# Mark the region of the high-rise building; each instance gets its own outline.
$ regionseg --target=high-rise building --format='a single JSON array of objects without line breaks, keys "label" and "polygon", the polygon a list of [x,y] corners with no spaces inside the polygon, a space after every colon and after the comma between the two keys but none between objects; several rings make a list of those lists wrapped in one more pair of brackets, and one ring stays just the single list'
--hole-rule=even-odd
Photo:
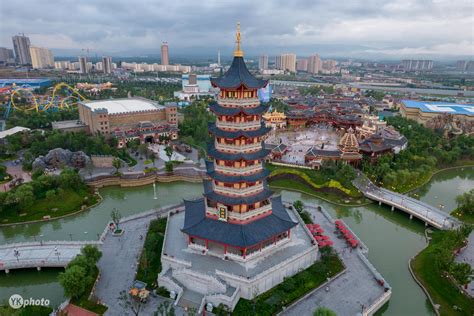
[{"label": "high-rise building", "polygon": [[0,64],[6,65],[7,64],[14,64],[15,61],[14,56],[13,50],[8,48],[0,47]]},{"label": "high-rise building", "polygon": [[467,71],[472,72],[474,69],[474,61],[470,60],[458,60],[456,63],[456,69],[462,71]]},{"label": "high-rise building", "polygon": [[84,56],[79,56],[78,60],[79,64],[79,69],[80,73],[84,74],[88,72],[87,62],[87,58]]},{"label": "high-rise building", "polygon": [[324,60],[322,63],[322,69],[326,70],[324,71],[332,72],[336,71],[337,60]]},{"label": "high-rise building", "polygon": [[32,64],[32,67],[36,69],[53,68],[54,66],[54,57],[52,53],[49,49],[45,48],[37,47],[30,46],[30,52]]},{"label": "high-rise building", "polygon": [[259,68],[260,70],[264,70],[268,69],[268,55],[261,55],[259,58]]},{"label": "high-rise building", "polygon": [[292,53],[286,53],[288,54],[283,54],[279,56],[277,56],[276,61],[276,68],[279,69],[292,72],[296,72],[296,54]]},{"label": "high-rise building", "polygon": [[161,64],[164,65],[169,65],[169,51],[168,44],[167,42],[163,42],[161,46]]},{"label": "high-rise building", "polygon": [[432,70],[433,66],[433,61],[431,60],[402,60],[402,64],[403,68],[407,71],[427,71]]},{"label": "high-rise building", "polygon": [[31,65],[30,45],[30,41],[29,38],[23,35],[12,36],[13,45],[15,53],[16,62],[21,65]]},{"label": "high-rise building", "polygon": [[298,59],[296,63],[296,70],[299,71],[308,71],[308,59]]},{"label": "high-rise building", "polygon": [[110,74],[112,71],[112,57],[108,56],[104,56],[102,59],[102,69],[105,74]]},{"label": "high-rise building", "polygon": [[308,72],[313,74],[317,74],[321,69],[321,60],[319,55],[318,54],[314,54],[314,55],[309,56],[308,61]]}]

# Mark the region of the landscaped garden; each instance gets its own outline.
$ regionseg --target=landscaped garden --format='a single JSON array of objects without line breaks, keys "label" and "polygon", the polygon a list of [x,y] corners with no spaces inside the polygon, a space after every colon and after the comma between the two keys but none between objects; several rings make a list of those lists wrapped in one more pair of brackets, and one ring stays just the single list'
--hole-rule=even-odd
[{"label": "landscaped garden", "polygon": [[97,204],[98,198],[85,184],[77,172],[72,169],[65,169],[58,175],[47,175],[40,173],[34,173],[32,182],[22,184],[7,192],[0,192],[0,224],[6,224],[59,217],[65,215],[81,210],[81,208]]},{"label": "landscaped garden", "polygon": [[[156,280],[162,268],[161,263],[161,252],[163,245],[167,220],[166,218],[162,218],[150,222],[150,225],[145,240],[143,249],[140,258],[139,265],[137,270],[136,279],[145,282],[151,288],[156,288],[157,286]],[[158,293],[164,296],[168,296],[167,291],[159,287]]]},{"label": "landscaped garden", "polygon": [[320,170],[307,169],[286,167],[269,164],[265,165],[271,172],[268,180],[271,187],[291,190],[295,190],[333,202],[341,204],[362,204],[368,202],[361,193],[353,186],[351,181],[354,179],[355,175],[353,168],[345,164],[337,164],[329,163]]},{"label": "landscaped garden", "polygon": [[474,225],[474,189],[471,190],[463,194],[456,197],[457,207],[451,214],[461,220],[467,224]]},{"label": "landscaped garden", "polygon": [[461,135],[448,139],[443,136],[441,131],[436,131],[429,129],[414,121],[398,116],[387,119],[387,123],[393,126],[403,135],[408,139],[408,148],[395,155],[386,155],[379,157],[375,163],[367,158],[363,160],[361,168],[364,173],[373,181],[382,186],[398,192],[404,192],[412,190],[427,182],[435,172],[443,168],[466,165],[474,165],[474,138],[466,135]]},{"label": "landscaped garden", "polygon": [[97,264],[102,254],[95,246],[87,245],[81,250],[81,254],[77,256],[69,263],[64,272],[59,274],[59,282],[63,288],[65,295],[71,299],[70,303],[91,311],[100,315],[105,313],[107,307],[95,301],[88,299],[91,293],[99,272]]},{"label": "landscaped garden", "polygon": [[458,249],[465,245],[465,240],[472,230],[466,226],[458,230],[444,231],[437,231],[431,234],[431,240],[428,246],[424,250],[419,253],[411,263],[411,266],[416,276],[426,289],[436,305],[440,305],[440,311],[441,315],[474,315],[474,299],[462,293],[458,287],[469,282],[469,275],[473,273],[472,269],[468,263],[458,263],[454,261],[454,252]]}]

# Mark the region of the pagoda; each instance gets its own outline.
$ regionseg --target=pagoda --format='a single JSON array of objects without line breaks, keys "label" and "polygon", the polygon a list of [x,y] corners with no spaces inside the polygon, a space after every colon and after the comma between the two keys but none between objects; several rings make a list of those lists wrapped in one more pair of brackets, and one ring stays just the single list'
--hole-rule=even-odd
[{"label": "pagoda", "polygon": [[204,197],[196,200],[185,201],[185,217],[182,232],[186,234],[189,248],[202,249],[202,252],[240,261],[245,261],[254,254],[262,252],[283,241],[290,239],[291,229],[297,225],[290,217],[283,205],[280,197],[273,197],[273,192],[268,189],[266,179],[269,174],[263,163],[264,158],[269,154],[269,150],[264,148],[263,138],[272,129],[265,126],[261,116],[268,110],[268,106],[260,103],[258,96],[258,90],[266,86],[268,82],[255,77],[250,73],[245,64],[241,47],[240,25],[237,26],[236,47],[232,64],[223,76],[211,79],[212,86],[220,90],[217,101],[210,104],[210,110],[216,115],[216,123],[210,123],[208,129],[213,138],[208,147],[208,160],[206,164],[208,179],[204,181]]}]

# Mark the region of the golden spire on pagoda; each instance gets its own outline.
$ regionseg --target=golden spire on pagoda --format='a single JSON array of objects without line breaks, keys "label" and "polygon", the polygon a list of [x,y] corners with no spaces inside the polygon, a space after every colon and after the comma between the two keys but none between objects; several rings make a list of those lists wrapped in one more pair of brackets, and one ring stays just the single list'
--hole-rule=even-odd
[{"label": "golden spire on pagoda", "polygon": [[236,41],[236,48],[234,52],[234,57],[243,57],[243,52],[241,49],[241,39],[240,26],[240,22],[237,23]]}]

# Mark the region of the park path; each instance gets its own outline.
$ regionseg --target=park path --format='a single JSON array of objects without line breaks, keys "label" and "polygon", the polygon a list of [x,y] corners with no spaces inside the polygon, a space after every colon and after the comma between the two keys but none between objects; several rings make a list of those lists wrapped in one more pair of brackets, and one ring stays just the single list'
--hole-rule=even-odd
[{"label": "park path", "polygon": [[[325,232],[334,243],[334,248],[346,266],[346,271],[331,281],[326,285],[319,288],[282,312],[282,315],[300,316],[303,315],[312,315],[317,308],[322,306],[330,309],[334,311],[339,315],[352,315],[365,314],[368,308],[383,299],[388,299],[390,296],[390,290],[386,292],[384,287],[377,282],[376,277],[382,279],[382,277],[368,261],[362,251],[368,251],[363,244],[363,249],[357,249],[353,250],[347,246],[345,240],[338,238],[335,232],[335,227],[333,223],[329,221],[327,216],[320,211],[313,207],[306,205],[305,208],[312,216],[313,222],[321,225]],[[387,289],[391,288],[385,282]]]}]

